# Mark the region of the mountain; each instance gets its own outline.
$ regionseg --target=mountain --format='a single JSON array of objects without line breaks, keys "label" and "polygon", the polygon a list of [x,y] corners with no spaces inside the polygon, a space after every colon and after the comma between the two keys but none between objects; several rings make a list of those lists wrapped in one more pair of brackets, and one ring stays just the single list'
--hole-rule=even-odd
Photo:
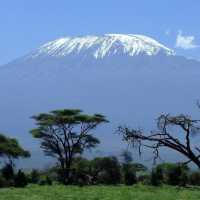
[{"label": "mountain", "polygon": [[33,58],[37,57],[50,56],[56,57],[75,56],[79,56],[81,55],[87,57],[92,57],[97,59],[101,58],[102,59],[105,57],[117,55],[125,55],[132,56],[142,54],[151,55],[155,55],[159,53],[163,53],[166,55],[174,55],[174,52],[168,48],[156,41],[151,38],[145,36],[139,35],[134,35],[128,34],[130,35],[114,34],[108,34],[99,37],[97,36],[92,36],[69,38],[71,37],[62,38],[48,43],[42,46],[29,56]]},{"label": "mountain", "polygon": [[[32,139],[28,132],[34,125],[30,116],[39,113],[61,108],[80,108],[89,113],[99,112],[106,115],[111,123],[102,127],[97,130],[98,137],[102,140],[101,149],[102,152],[118,152],[124,147],[120,141],[119,136],[113,134],[118,125],[125,124],[136,127],[144,127],[146,131],[155,127],[155,119],[162,113],[187,113],[199,117],[198,109],[196,109],[195,103],[200,97],[199,91],[200,81],[200,62],[177,55],[174,51],[153,39],[142,35],[107,34],[102,36],[68,37],[49,42],[26,55],[0,67],[0,93],[1,101],[0,106],[1,132],[9,133],[11,136],[18,137],[24,146],[36,152],[34,158],[36,161],[39,148],[38,143]],[[169,158],[169,154],[163,151],[163,153]]]}]

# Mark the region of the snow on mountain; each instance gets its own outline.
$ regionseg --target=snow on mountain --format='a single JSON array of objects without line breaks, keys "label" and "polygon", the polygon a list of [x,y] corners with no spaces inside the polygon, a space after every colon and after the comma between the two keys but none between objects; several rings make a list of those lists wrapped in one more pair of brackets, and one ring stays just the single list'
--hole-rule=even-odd
[{"label": "snow on mountain", "polygon": [[107,56],[122,55],[122,54],[132,56],[142,54],[152,56],[150,55],[155,55],[161,52],[167,55],[174,55],[174,51],[168,48],[151,38],[146,36],[129,34],[128,35],[122,34],[106,34],[102,36],[94,36],[76,37],[72,38],[68,37],[49,42],[40,47],[37,51],[30,55],[33,58],[40,56],[49,55],[57,57],[62,57],[70,55],[75,55],[85,52],[87,56],[91,56],[97,59],[101,59]]}]

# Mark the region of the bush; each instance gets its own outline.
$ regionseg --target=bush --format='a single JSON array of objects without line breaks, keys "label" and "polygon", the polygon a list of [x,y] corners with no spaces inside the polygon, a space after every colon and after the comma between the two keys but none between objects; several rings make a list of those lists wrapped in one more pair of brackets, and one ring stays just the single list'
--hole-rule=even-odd
[{"label": "bush", "polygon": [[149,174],[145,174],[138,176],[137,181],[145,185],[150,185],[151,183],[151,175]]},{"label": "bush", "polygon": [[161,184],[162,180],[162,171],[158,168],[154,168],[156,169],[152,169],[150,182],[151,184],[151,185],[155,186],[159,186]]},{"label": "bush", "polygon": [[5,165],[1,170],[2,176],[7,180],[13,180],[14,178],[14,169],[12,164],[9,163]]},{"label": "bush", "polygon": [[124,164],[123,167],[124,183],[127,185],[132,185],[137,183],[136,173],[134,168],[132,164]]},{"label": "bush", "polygon": [[192,172],[189,177],[189,183],[192,185],[200,186],[200,172],[198,171],[194,172]]},{"label": "bush", "polygon": [[46,176],[46,184],[48,185],[52,185],[52,179],[48,176]]},{"label": "bush", "polygon": [[72,181],[73,184],[78,184],[80,186],[84,185],[88,185],[91,184],[92,180],[91,182],[91,175],[92,177],[90,168],[91,166],[91,161],[88,160],[84,158],[79,157],[75,159],[73,163],[73,166]]},{"label": "bush", "polygon": [[188,181],[188,177],[187,172],[188,171],[186,167],[180,164],[177,164],[175,165],[169,169],[168,176],[168,184],[173,185],[177,185],[184,186],[186,185]]},{"label": "bush", "polygon": [[24,171],[23,173],[20,169],[15,177],[14,181],[15,185],[15,187],[25,187],[28,183],[28,181],[26,175],[24,173]]},{"label": "bush", "polygon": [[[11,185],[10,181],[6,180],[5,178],[1,176],[0,179],[0,188],[9,187]],[[14,185],[13,182],[12,185]]]},{"label": "bush", "polygon": [[126,171],[124,175],[124,183],[127,185],[132,185],[137,183],[136,175],[135,172],[131,171]]},{"label": "bush", "polygon": [[188,172],[186,171],[182,171],[180,176],[179,183],[180,186],[186,186],[187,185],[189,181]]},{"label": "bush", "polygon": [[39,170],[33,169],[30,174],[29,181],[31,183],[35,184],[39,183],[40,177],[40,173],[37,171]]},{"label": "bush", "polygon": [[91,166],[91,171],[93,178],[93,182],[103,184],[117,184],[121,182],[121,167],[117,158],[115,157],[104,157],[102,158],[96,158],[92,161]]},{"label": "bush", "polygon": [[48,176],[46,176],[40,179],[42,180],[39,181],[39,185],[43,186],[44,185],[52,185],[52,183],[53,183],[51,178]]},{"label": "bush", "polygon": [[[185,186],[188,182],[188,174],[189,168],[185,165],[179,163],[175,164],[171,163],[165,163],[158,165],[154,170],[153,174],[152,174],[154,179],[158,178],[157,179],[161,182],[159,183],[163,183],[171,185],[176,185]],[[159,177],[156,177],[157,176]]]}]

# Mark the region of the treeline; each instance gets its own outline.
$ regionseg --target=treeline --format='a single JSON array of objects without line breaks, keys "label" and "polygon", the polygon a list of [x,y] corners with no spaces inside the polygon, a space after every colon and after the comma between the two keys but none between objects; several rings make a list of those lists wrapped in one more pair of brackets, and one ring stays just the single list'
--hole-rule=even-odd
[{"label": "treeline", "polygon": [[[151,170],[148,170],[144,165],[137,163],[131,161],[127,162],[125,160],[120,162],[116,157],[112,156],[110,157],[98,157],[91,160],[85,159],[87,158],[78,157],[73,161],[72,168],[70,176],[70,184],[73,185],[83,186],[94,185],[116,185],[123,184],[129,186],[140,183],[146,185],[159,186],[165,184],[176,186],[184,186],[191,185],[200,186],[200,171],[191,171],[187,166],[180,163],[166,163],[160,164],[155,167]],[[40,170],[34,169],[29,172],[24,172],[21,170],[16,171],[11,164],[6,164],[1,170],[0,183],[0,187],[24,187],[29,184],[48,185],[59,184],[63,184],[62,172],[60,174],[60,169],[58,165],[44,170]]]},{"label": "treeline", "polygon": [[[89,160],[82,157],[83,152],[88,149],[94,149],[100,142],[98,138],[94,136],[93,132],[99,125],[110,122],[101,114],[88,115],[77,109],[63,109],[39,114],[32,117],[35,122],[36,127],[30,131],[33,137],[39,140],[41,144],[40,146],[44,152],[46,156],[50,156],[56,158],[57,162],[56,166],[48,170],[44,171],[33,170],[31,173],[25,173],[21,170],[16,171],[14,168],[14,160],[21,157],[25,158],[30,157],[30,153],[22,148],[16,139],[9,138],[0,133],[0,156],[6,160],[5,166],[1,169],[0,183],[0,187],[9,187],[7,186],[23,187],[30,183],[36,183],[42,185],[55,183],[83,185],[106,184],[121,184],[132,185],[139,182],[156,186],[163,184],[177,185],[184,186],[190,184],[199,185],[200,172],[190,172],[187,164],[191,162],[195,164],[200,168],[200,148],[194,144],[192,145],[191,137],[196,135],[200,131],[199,120],[194,120],[190,117],[185,115],[172,116],[168,115],[161,115],[157,122],[158,130],[151,131],[149,135],[139,130],[132,129],[125,127],[119,127],[116,132],[120,134],[125,142],[137,148],[140,155],[145,147],[153,150],[154,162],[159,158],[159,149],[162,147],[167,147],[183,155],[188,159],[185,162],[176,164],[165,163],[154,167],[150,173],[146,167],[141,164],[133,162],[132,155],[126,151],[122,153],[120,162],[117,157],[100,157]],[[182,135],[183,140],[181,140],[171,131],[174,126],[176,131]]]}]

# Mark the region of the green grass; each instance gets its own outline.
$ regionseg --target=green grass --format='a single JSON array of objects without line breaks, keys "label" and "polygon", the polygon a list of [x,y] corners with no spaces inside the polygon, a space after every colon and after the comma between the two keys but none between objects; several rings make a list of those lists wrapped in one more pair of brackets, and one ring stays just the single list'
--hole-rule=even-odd
[{"label": "green grass", "polygon": [[166,186],[160,187],[154,187],[138,185],[130,187],[122,186],[90,186],[86,187],[66,186],[61,186],[57,185],[51,186],[41,186],[31,185],[26,188],[22,189],[11,188],[7,189],[0,189],[0,200],[200,200],[200,190],[196,189],[185,189],[173,187]]}]

